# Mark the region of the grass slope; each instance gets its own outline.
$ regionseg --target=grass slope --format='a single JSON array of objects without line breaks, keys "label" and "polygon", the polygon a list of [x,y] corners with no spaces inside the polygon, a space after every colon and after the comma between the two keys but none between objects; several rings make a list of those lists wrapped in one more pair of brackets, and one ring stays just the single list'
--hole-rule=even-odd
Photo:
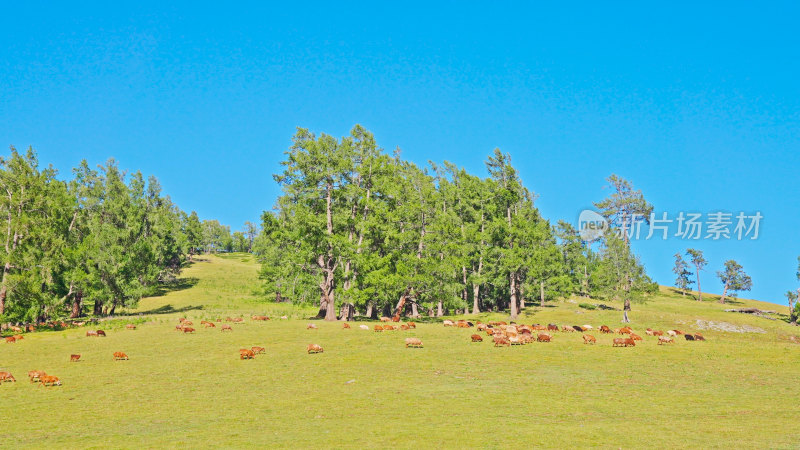
[{"label": "grass slope", "polygon": [[[416,331],[376,333],[317,321],[318,330],[305,330],[306,320],[315,310],[259,302],[252,292],[257,280],[257,266],[250,256],[204,257],[185,271],[180,284],[160,296],[146,299],[125,320],[105,322],[108,338],[85,338],[85,329],[27,334],[18,344],[0,344],[0,368],[13,372],[19,382],[0,385],[0,443],[10,447],[242,447],[260,445],[275,447],[490,447],[531,446],[554,447],[749,447],[796,448],[800,432],[795,428],[800,346],[785,339],[796,330],[784,322],[721,311],[728,306],[682,298],[668,289],[646,305],[634,305],[633,327],[643,335],[644,328],[697,330],[696,318],[764,328],[766,333],[705,332],[708,342],[678,342],[673,346],[657,346],[652,337],[636,348],[611,348],[611,337],[598,335],[597,346],[582,345],[579,333],[555,335],[553,343],[494,349],[490,342],[470,343],[471,330],[445,328],[438,324],[420,324]],[[587,311],[568,301],[541,308],[529,308],[519,322],[620,326],[621,311]],[[244,315],[247,319],[230,333],[199,328],[193,336],[174,331],[178,316],[199,320]],[[61,377],[63,387],[45,388],[28,384],[25,374],[35,368]],[[238,360],[238,349],[255,345],[267,347],[267,353],[247,362]],[[421,337],[424,349],[404,349],[404,337]],[[779,306],[742,299],[740,304],[787,312]],[[325,347],[324,354],[306,355],[305,346],[313,342]],[[252,313],[272,315],[273,321],[262,323],[248,320]],[[130,361],[112,362],[114,351],[126,351]],[[82,363],[68,363],[70,353],[82,353]],[[135,332],[123,329],[126,322],[139,322]],[[480,320],[505,317],[485,313]],[[286,313],[292,320],[277,320]]]}]

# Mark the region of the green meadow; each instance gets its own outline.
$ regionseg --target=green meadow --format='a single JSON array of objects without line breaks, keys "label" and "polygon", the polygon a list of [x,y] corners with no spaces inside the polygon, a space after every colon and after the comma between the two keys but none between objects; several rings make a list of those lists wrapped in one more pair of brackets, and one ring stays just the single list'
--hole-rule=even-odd
[{"label": "green meadow", "polygon": [[[444,328],[440,322],[420,320],[416,330],[377,333],[358,329],[358,321],[348,330],[340,324],[314,320],[319,330],[305,329],[316,309],[262,302],[256,294],[258,265],[250,255],[235,254],[224,256],[204,256],[184,270],[178,283],[97,327],[106,330],[107,338],[85,337],[86,328],[29,333],[17,344],[0,343],[0,369],[12,372],[18,382],[0,384],[0,434],[4,448],[193,447],[321,447],[325,448],[402,447],[464,447],[739,448],[798,448],[800,437],[797,425],[800,391],[800,346],[789,339],[799,331],[785,322],[786,307],[748,300],[720,306],[710,294],[701,303],[666,288],[645,304],[633,304],[631,327],[645,340],[634,348],[612,348],[611,337],[596,332],[597,345],[583,345],[580,333],[556,333],[552,342],[495,349],[488,337],[481,343],[469,342],[474,329]],[[581,309],[574,299],[526,309],[517,322],[620,327],[621,311]],[[681,338],[673,345],[661,346],[643,332],[647,328],[703,332],[707,342],[688,342]],[[28,383],[26,372],[39,369],[61,378],[63,386],[48,388]],[[202,328],[200,321],[229,317],[245,317],[231,332]],[[723,311],[733,307],[754,307],[777,311],[773,319]],[[239,360],[239,348],[264,346],[267,353],[250,360]],[[197,331],[187,335],[174,330],[180,316],[192,320]],[[423,349],[405,349],[405,337],[420,337]],[[323,346],[324,353],[309,356],[304,350],[311,342]],[[504,314],[482,314],[469,320],[507,320]],[[253,322],[251,314],[269,314],[271,322]],[[130,361],[112,361],[114,351],[126,352]],[[709,321],[724,329],[750,330],[742,332],[705,329]],[[80,363],[69,362],[72,353],[82,354]],[[137,330],[125,330],[127,323],[137,324]]]}]

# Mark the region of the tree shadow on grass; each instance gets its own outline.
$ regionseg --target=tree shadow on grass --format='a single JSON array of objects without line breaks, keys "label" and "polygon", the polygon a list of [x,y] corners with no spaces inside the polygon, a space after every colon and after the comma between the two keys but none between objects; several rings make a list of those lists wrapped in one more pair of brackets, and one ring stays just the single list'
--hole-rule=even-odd
[{"label": "tree shadow on grass", "polygon": [[154,293],[147,296],[149,297],[161,297],[171,292],[174,292],[192,288],[199,282],[199,278],[193,277],[186,277],[182,278],[179,278],[173,281],[159,285]]},{"label": "tree shadow on grass", "polygon": [[178,308],[174,308],[171,304],[167,304],[150,310],[142,311],[130,312],[126,312],[116,315],[121,316],[131,316],[148,315],[165,314],[178,313],[195,310],[202,310],[204,306],[200,305],[191,305],[184,307]]}]

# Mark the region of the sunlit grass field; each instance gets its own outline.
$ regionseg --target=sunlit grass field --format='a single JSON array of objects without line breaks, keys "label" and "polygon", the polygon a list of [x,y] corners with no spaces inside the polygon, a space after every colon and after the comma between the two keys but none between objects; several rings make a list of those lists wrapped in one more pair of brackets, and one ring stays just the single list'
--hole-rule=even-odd
[{"label": "sunlit grass field", "polygon": [[[552,342],[494,349],[488,337],[482,344],[469,342],[474,330],[447,328],[438,323],[419,323],[417,330],[376,333],[318,320],[318,330],[305,330],[316,309],[261,302],[256,294],[258,264],[247,254],[222,257],[204,256],[184,271],[180,283],[160,296],[144,299],[129,315],[98,325],[108,333],[106,338],[86,338],[84,329],[26,334],[23,342],[0,345],[0,370],[10,371],[19,381],[0,385],[0,445],[7,448],[159,447],[446,447],[531,447],[676,448],[743,447],[798,448],[800,437],[797,425],[800,391],[800,346],[787,338],[800,332],[783,321],[725,312],[725,308],[750,306],[787,313],[786,307],[744,300],[733,306],[684,298],[664,287],[660,296],[643,305],[634,305],[632,327],[646,339],[634,348],[611,348],[611,337],[595,332],[597,346],[583,345],[580,333],[557,333]],[[620,327],[621,311],[583,310],[574,300],[526,310],[519,322]],[[680,338],[673,346],[660,346],[643,332],[646,327],[698,331],[696,319],[758,327],[766,333],[740,333],[702,330],[707,342],[687,342]],[[36,369],[61,377],[62,387],[45,388],[28,383],[26,372]],[[246,323],[233,325],[233,333],[201,328],[199,321],[244,316]],[[178,317],[190,318],[198,332],[189,336],[175,330]],[[266,346],[266,354],[239,361],[239,348]],[[405,349],[405,337],[421,337],[424,349]],[[309,356],[304,350],[309,343],[321,344],[325,353]],[[506,320],[506,316],[490,313],[471,320]],[[130,361],[112,361],[115,350],[129,354]],[[268,314],[273,321],[253,322],[250,314]],[[81,362],[69,363],[71,353],[82,354]],[[125,330],[125,323],[137,323],[138,330]]]}]

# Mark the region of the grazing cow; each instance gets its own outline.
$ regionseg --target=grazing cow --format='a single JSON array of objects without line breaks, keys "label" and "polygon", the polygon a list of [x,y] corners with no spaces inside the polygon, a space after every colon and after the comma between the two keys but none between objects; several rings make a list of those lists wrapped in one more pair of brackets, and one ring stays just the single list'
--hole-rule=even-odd
[{"label": "grazing cow", "polygon": [[523,334],[521,335],[520,335],[519,339],[522,344],[527,344],[533,342],[533,338],[532,337],[530,334]]},{"label": "grazing cow", "polygon": [[363,324],[359,326],[360,329],[365,330],[369,330],[369,326],[365,325],[364,326]]},{"label": "grazing cow", "polygon": [[285,316],[281,316],[280,319],[285,320],[289,319],[288,318],[288,316],[284,315]]},{"label": "grazing cow", "polygon": [[703,335],[699,333],[697,333],[694,335],[694,339],[698,341],[705,341],[705,339]]},{"label": "grazing cow", "polygon": [[645,333],[649,336],[655,336],[654,332],[655,331],[649,328],[648,328]]},{"label": "grazing cow", "polygon": [[470,326],[468,323],[468,322],[460,320],[460,321],[457,322],[457,327],[460,328],[469,328]]},{"label": "grazing cow", "polygon": [[374,331],[377,332],[382,332],[383,330],[383,326],[379,325],[375,325],[374,327]]},{"label": "grazing cow", "polygon": [[[98,336],[97,331],[89,330],[86,331],[86,335],[87,337],[94,336]],[[179,326],[178,328],[180,329]]]},{"label": "grazing cow", "polygon": [[580,326],[573,326],[571,327],[575,330],[574,331],[580,332],[589,331]]},{"label": "grazing cow", "polygon": [[34,332],[35,330],[35,329],[34,325],[30,324],[26,326],[26,331],[29,332]]},{"label": "grazing cow", "polygon": [[265,348],[263,347],[257,346],[253,346],[251,349],[251,351],[255,354],[261,354],[265,353]]},{"label": "grazing cow", "polygon": [[77,362],[80,360],[81,356],[80,354],[71,354],[70,357],[70,362]]},{"label": "grazing cow", "polygon": [[221,331],[232,331],[232,327],[228,324],[222,324],[221,327]]},{"label": "grazing cow", "polygon": [[631,346],[635,346],[635,342],[633,339],[629,338],[614,338],[612,346],[617,347],[623,346],[626,347]]},{"label": "grazing cow", "polygon": [[45,375],[39,378],[40,384],[40,386],[61,386],[61,382],[59,378],[54,376]]},{"label": "grazing cow", "polygon": [[619,334],[630,334],[632,333],[632,329],[631,328],[626,326],[619,329]]},{"label": "grazing cow", "polygon": [[390,322],[391,320],[391,318],[383,316],[381,318],[380,316],[380,321],[383,322]]},{"label": "grazing cow", "polygon": [[132,324],[127,324],[126,327],[126,329],[133,330],[137,329],[136,328],[136,326]]},{"label": "grazing cow", "polygon": [[206,328],[214,328],[216,327],[214,323],[210,322],[207,322],[204,324]]},{"label": "grazing cow", "polygon": [[18,334],[13,336],[16,340],[17,341],[23,340],[25,338],[21,335]]},{"label": "grazing cow", "polygon": [[495,334],[495,332],[496,332],[494,328],[486,328],[485,330],[487,334],[487,335],[491,336]]},{"label": "grazing cow", "polygon": [[398,322],[400,321],[400,317],[399,314],[397,314],[392,317],[392,322]]},{"label": "grazing cow", "polygon": [[11,373],[7,372],[0,372],[0,383],[5,382],[16,382],[16,380]]},{"label": "grazing cow", "polygon": [[590,325],[586,325],[586,324],[581,327],[585,330],[583,331],[588,331],[593,329],[594,328]]},{"label": "grazing cow", "polygon": [[408,327],[411,328],[416,329],[416,324],[413,322],[407,322]]},{"label": "grazing cow", "polygon": [[540,342],[549,342],[551,341],[551,337],[549,334],[543,333],[541,333],[537,335],[537,341]]},{"label": "grazing cow", "polygon": [[101,336],[106,337],[106,333],[102,330],[97,330],[96,333],[98,337]]},{"label": "grazing cow", "polygon": [[349,324],[345,322],[342,327],[344,329],[349,329],[351,328]]},{"label": "grazing cow", "polygon": [[684,336],[687,341],[694,341],[695,339],[693,335],[689,334],[685,334]]},{"label": "grazing cow", "polygon": [[677,332],[674,330],[668,330],[667,333],[670,336],[677,336]]},{"label": "grazing cow", "polygon": [[253,317],[252,315],[252,320],[261,321],[267,321],[271,319],[267,316],[258,316],[254,315]]},{"label": "grazing cow", "polygon": [[400,327],[402,331],[403,330],[405,331],[410,329],[410,327],[408,325],[404,324],[403,323]]},{"label": "grazing cow", "polygon": [[453,322],[450,320],[444,320],[443,322],[443,326],[447,327],[451,327],[454,326],[454,322]]},{"label": "grazing cow", "polygon": [[564,325],[561,329],[562,332],[574,332],[575,330],[572,326],[568,326]]},{"label": "grazing cow", "polygon": [[5,338],[6,343],[15,343],[16,339],[14,336],[10,336]]},{"label": "grazing cow", "polygon": [[230,317],[226,317],[225,320],[227,322],[231,322],[233,319]]},{"label": "grazing cow", "polygon": [[412,348],[422,348],[423,344],[421,340],[417,338],[406,338],[405,341],[405,347],[407,348],[411,347]]},{"label": "grazing cow", "polygon": [[676,334],[674,335],[681,335],[685,334],[680,330],[677,330],[678,329],[674,330],[670,330]]},{"label": "grazing cow", "polygon": [[495,347],[502,346],[510,346],[510,342],[506,337],[502,336],[494,336],[493,340],[494,344]]},{"label": "grazing cow", "polygon": [[654,330],[653,332],[653,336],[663,336],[664,334],[664,332],[659,330]]},{"label": "grazing cow", "polygon": [[307,329],[318,329],[318,327],[314,324],[308,324],[307,327]]},{"label": "grazing cow", "polygon": [[9,327],[12,331],[19,333],[21,333],[23,329],[17,326],[13,326],[13,325]]},{"label": "grazing cow", "polygon": [[244,319],[240,317],[237,317],[232,319],[232,322],[237,323],[243,323],[244,321]]},{"label": "grazing cow", "polygon": [[471,337],[471,341],[474,342],[482,342],[483,340],[481,336],[476,334],[473,334]]},{"label": "grazing cow", "polygon": [[122,360],[127,360],[129,359],[127,355],[123,352],[114,352],[113,356],[113,360],[115,361]]},{"label": "grazing cow", "polygon": [[511,345],[522,345],[522,342],[518,336],[509,336],[508,339]]},{"label": "grazing cow", "polygon": [[191,327],[183,327],[182,331],[184,332],[182,333],[191,333],[195,332],[195,329]]},{"label": "grazing cow", "polygon": [[489,326],[486,324],[481,324],[483,323],[479,324],[478,324],[476,328],[478,332],[479,331],[484,331]]},{"label": "grazing cow", "polygon": [[182,322],[183,325],[188,326],[193,326],[193,322],[191,321],[186,320]]},{"label": "grazing cow", "polygon": [[254,353],[252,350],[246,349],[240,349],[240,358],[241,360],[248,359],[253,359],[254,357]]},{"label": "grazing cow", "polygon": [[595,344],[596,342],[596,338],[593,336],[584,334],[583,337],[584,344]]},{"label": "grazing cow", "polygon": [[558,331],[558,325],[554,324],[548,324],[547,327],[547,331]]},{"label": "grazing cow", "polygon": [[610,334],[612,333],[612,331],[608,326],[604,325],[603,324],[600,328],[601,333]]},{"label": "grazing cow", "polygon": [[658,339],[658,345],[667,344],[673,344],[674,342],[674,340],[672,338],[663,336],[659,336]]},{"label": "grazing cow", "polygon": [[39,381],[40,377],[44,376],[47,374],[43,371],[37,371],[33,370],[35,371],[29,371],[28,373],[29,379],[31,383]]},{"label": "grazing cow", "polygon": [[631,339],[636,340],[642,341],[641,340],[643,339],[640,336],[634,333],[630,333],[630,335]]},{"label": "grazing cow", "polygon": [[[532,331],[548,331],[549,329],[549,327],[544,325],[539,324],[535,324],[531,326]],[[557,326],[555,331],[558,331]]]},{"label": "grazing cow", "polygon": [[307,350],[308,354],[317,353],[322,353],[324,349],[320,346],[316,344],[309,344],[307,348]]},{"label": "grazing cow", "polygon": [[182,317],[178,319],[180,323],[182,323],[188,320],[187,318],[183,317]]},{"label": "grazing cow", "polygon": [[385,331],[393,331],[398,329],[398,327],[394,325],[384,325],[384,327],[383,327]]}]

